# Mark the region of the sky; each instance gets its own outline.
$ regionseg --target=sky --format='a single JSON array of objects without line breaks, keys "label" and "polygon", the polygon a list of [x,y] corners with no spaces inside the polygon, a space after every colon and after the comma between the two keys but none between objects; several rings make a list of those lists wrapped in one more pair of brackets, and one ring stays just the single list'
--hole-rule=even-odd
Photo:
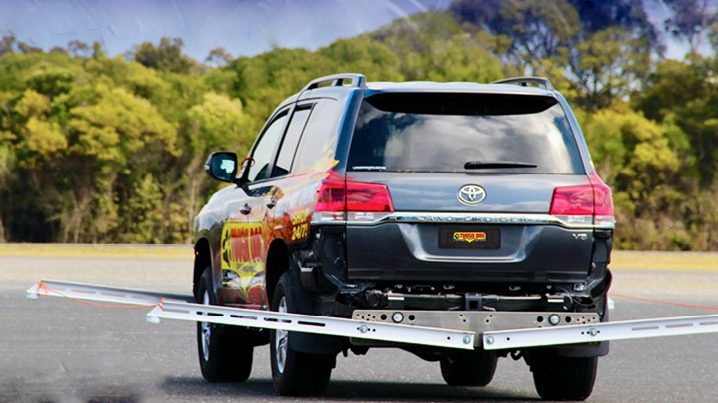
[{"label": "sky", "polygon": [[[270,50],[273,46],[286,47],[301,47],[313,50],[329,44],[335,40],[374,30],[396,19],[420,12],[448,8],[450,0],[151,0],[0,0],[0,36],[13,33],[21,40],[46,50],[56,46],[65,47],[69,41],[79,39],[89,44],[98,40],[110,55],[118,55],[132,50],[135,45],[145,41],[157,43],[162,36],[183,38],[184,52],[199,61],[204,61],[211,49],[222,47],[234,56],[249,56]],[[652,22],[660,28],[667,15],[666,6],[655,0],[645,0]],[[687,49],[685,45],[668,40],[666,56],[681,59]]]},{"label": "sky", "polygon": [[315,49],[328,44],[339,38],[348,37],[376,29],[396,19],[420,12],[447,8],[451,0],[210,0],[204,1],[178,0],[101,0],[0,0],[0,35],[15,33],[18,39],[47,50],[55,46],[66,46],[69,41],[79,39],[88,43],[99,41],[110,55],[122,54],[143,41],[157,42],[161,36],[181,37],[185,43],[184,52],[198,60],[204,60],[211,49],[222,47],[234,56],[250,56],[269,50],[274,46]]}]

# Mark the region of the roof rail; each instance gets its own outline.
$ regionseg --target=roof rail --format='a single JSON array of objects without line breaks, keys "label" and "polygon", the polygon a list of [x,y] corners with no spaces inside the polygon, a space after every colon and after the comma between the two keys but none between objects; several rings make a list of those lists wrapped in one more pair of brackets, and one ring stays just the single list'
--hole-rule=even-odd
[{"label": "roof rail", "polygon": [[492,84],[512,84],[527,87],[531,84],[536,85],[547,90],[553,90],[554,88],[551,82],[548,78],[543,77],[531,76],[521,76],[519,77],[514,77],[503,79],[496,81],[492,82]]},{"label": "roof rail", "polygon": [[348,81],[350,81],[352,87],[366,87],[366,79],[364,75],[359,73],[341,73],[317,78],[308,83],[302,90],[301,92],[317,88],[324,83],[331,82],[330,86],[343,86]]}]

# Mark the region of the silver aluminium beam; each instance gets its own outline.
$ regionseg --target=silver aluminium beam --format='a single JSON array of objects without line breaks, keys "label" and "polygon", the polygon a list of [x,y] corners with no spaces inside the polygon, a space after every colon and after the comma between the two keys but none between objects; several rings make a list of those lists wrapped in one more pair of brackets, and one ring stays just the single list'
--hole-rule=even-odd
[{"label": "silver aluminium beam", "polygon": [[[156,322],[161,318],[205,322],[257,328],[274,329],[383,341],[472,350],[476,344],[477,335],[481,333],[481,329],[452,329],[381,322],[359,319],[351,319],[270,312],[236,308],[200,305],[186,302],[194,300],[190,296],[49,280],[42,280],[26,291],[27,297],[33,299],[43,296],[54,296],[80,300],[153,307],[147,315],[147,320]],[[484,330],[481,339],[483,348],[487,350],[514,349],[619,340],[714,333],[718,333],[718,315],[660,318],[550,327],[507,330]]]},{"label": "silver aluminium beam", "polygon": [[413,344],[470,350],[474,349],[476,333],[468,331],[374,322],[333,317],[292,314],[185,303],[163,302],[147,314],[148,320],[155,321],[160,318],[182,320],[269,329],[277,329],[327,335],[339,336]]},{"label": "silver aluminium beam", "polygon": [[674,317],[610,322],[584,325],[554,327],[550,328],[491,331],[485,332],[482,337],[484,349],[489,350],[515,349],[522,348],[571,344],[593,342],[649,338],[714,333],[718,333],[718,315],[706,315],[704,316]]},{"label": "silver aluminium beam", "polygon": [[41,280],[26,291],[27,298],[32,299],[36,299],[41,296],[48,296],[63,297],[71,299],[130,305],[153,306],[165,300],[182,301],[193,301],[192,297],[188,295],[180,295],[132,289],[110,287],[88,284],[69,282],[50,280]]}]

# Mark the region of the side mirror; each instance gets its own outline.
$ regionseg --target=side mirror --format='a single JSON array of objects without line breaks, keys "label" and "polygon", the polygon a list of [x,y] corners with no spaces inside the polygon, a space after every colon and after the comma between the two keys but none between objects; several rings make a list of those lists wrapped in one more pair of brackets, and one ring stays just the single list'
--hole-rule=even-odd
[{"label": "side mirror", "polygon": [[212,178],[226,182],[235,183],[237,179],[235,179],[238,167],[236,154],[232,152],[212,152],[209,156],[205,163],[204,169]]}]

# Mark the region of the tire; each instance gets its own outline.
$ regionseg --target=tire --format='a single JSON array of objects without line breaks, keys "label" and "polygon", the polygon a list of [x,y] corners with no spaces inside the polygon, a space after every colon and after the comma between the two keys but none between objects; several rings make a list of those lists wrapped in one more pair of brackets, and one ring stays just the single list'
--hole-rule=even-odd
[{"label": "tire", "polygon": [[[205,380],[209,382],[242,382],[248,379],[251,373],[253,357],[253,347],[243,335],[242,329],[203,322],[197,322],[197,337],[198,353],[201,372]],[[217,300],[212,285],[210,272],[207,268],[200,279],[196,298],[198,303],[208,305],[217,305]]]},{"label": "tire", "polygon": [[536,389],[541,398],[545,400],[564,400],[581,401],[586,399],[591,395],[596,378],[598,357],[564,357],[549,353],[534,354],[531,357],[531,368]]},{"label": "tire", "polygon": [[480,349],[464,353],[455,353],[444,355],[440,360],[441,374],[446,383],[451,386],[485,386],[489,384],[493,378],[497,365],[498,359],[495,353],[490,352]]},{"label": "tire", "polygon": [[[270,357],[274,388],[277,393],[282,396],[314,396],[322,394],[328,387],[335,359],[334,355],[312,354],[304,353],[292,350],[289,341],[291,335],[288,331],[276,330],[270,330]],[[301,291],[299,283],[292,281],[290,274],[285,272],[280,278],[275,290],[272,300],[272,311],[282,312],[297,313],[296,307],[304,304],[299,298],[306,298]]]}]

